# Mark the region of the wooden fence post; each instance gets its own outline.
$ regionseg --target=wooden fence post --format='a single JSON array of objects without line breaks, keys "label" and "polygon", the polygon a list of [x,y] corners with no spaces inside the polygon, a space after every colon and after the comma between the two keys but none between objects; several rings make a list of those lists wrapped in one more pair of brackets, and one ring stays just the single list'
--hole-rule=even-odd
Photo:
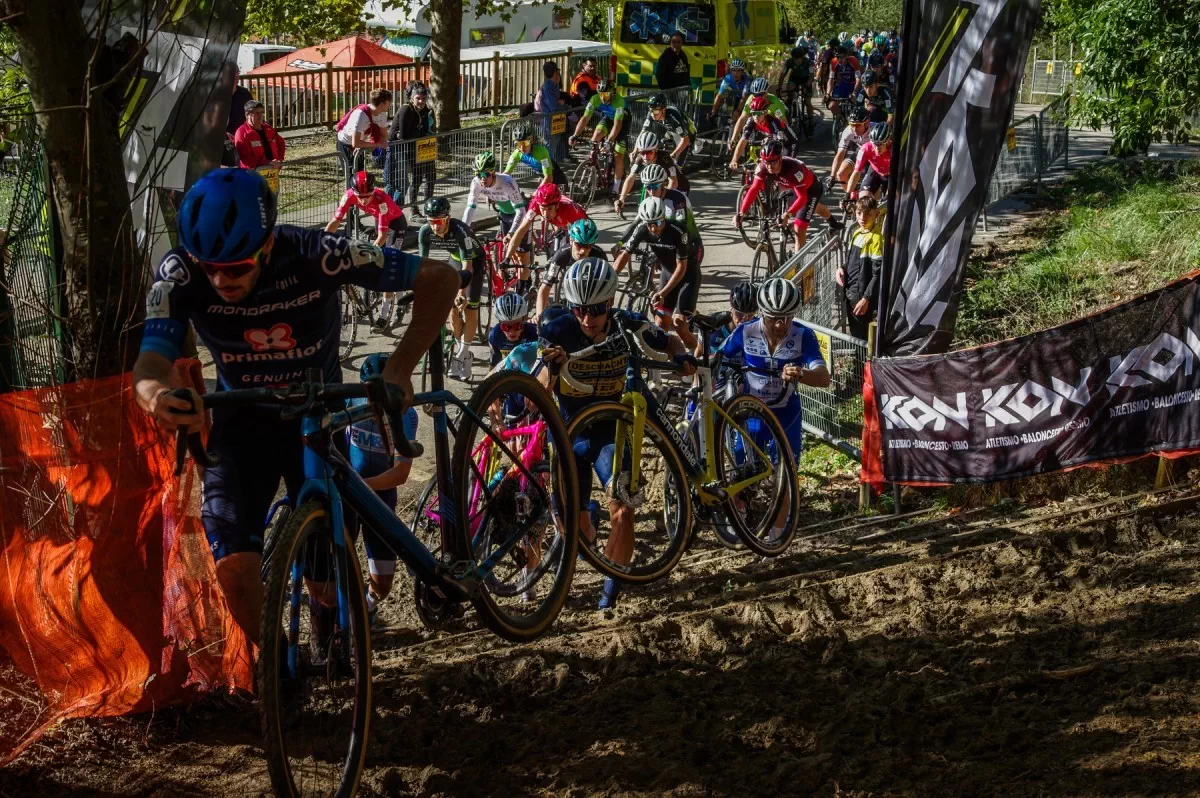
[{"label": "wooden fence post", "polygon": [[336,122],[333,106],[332,71],[332,62],[326,62],[324,79],[325,85],[326,107],[326,126],[331,129]]},{"label": "wooden fence post", "polygon": [[492,113],[494,116],[499,115],[501,102],[500,56],[498,51],[494,51],[492,58],[491,83],[492,89]]}]

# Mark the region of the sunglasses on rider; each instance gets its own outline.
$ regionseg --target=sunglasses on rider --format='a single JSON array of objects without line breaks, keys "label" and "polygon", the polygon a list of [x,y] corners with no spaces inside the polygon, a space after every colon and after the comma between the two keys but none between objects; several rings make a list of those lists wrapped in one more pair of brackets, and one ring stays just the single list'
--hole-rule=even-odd
[{"label": "sunglasses on rider", "polygon": [[513,321],[504,321],[499,323],[501,330],[506,333],[516,333],[521,331],[525,322],[521,320],[515,320]]},{"label": "sunglasses on rider", "polygon": [[575,317],[581,319],[585,317],[597,318],[607,314],[609,308],[607,303],[596,303],[585,305],[574,305],[570,306],[570,310]]},{"label": "sunglasses on rider", "polygon": [[219,274],[231,279],[238,279],[250,273],[257,267],[261,250],[249,257],[241,260],[225,263],[213,263],[198,261],[200,267],[208,277],[214,277]]},{"label": "sunglasses on rider", "polygon": [[644,186],[645,190],[650,191],[655,191],[659,190],[663,188],[663,183],[649,183]]},{"label": "sunglasses on rider", "polygon": [[483,170],[476,173],[476,175],[481,181],[485,181],[491,177],[495,172],[492,170]]},{"label": "sunglasses on rider", "polygon": [[778,316],[774,315],[762,314],[763,321],[774,325],[778,325],[791,322],[793,317],[789,315]]}]

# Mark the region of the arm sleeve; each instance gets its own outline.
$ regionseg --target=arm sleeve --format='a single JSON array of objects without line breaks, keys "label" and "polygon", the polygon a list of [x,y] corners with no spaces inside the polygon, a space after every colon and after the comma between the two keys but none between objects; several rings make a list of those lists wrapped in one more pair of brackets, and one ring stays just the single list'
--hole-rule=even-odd
[{"label": "arm sleeve", "polygon": [[627,248],[631,249],[642,242],[644,226],[641,225],[640,221],[635,219],[626,230],[624,234],[619,239],[617,243]]},{"label": "arm sleeve", "polygon": [[255,156],[254,149],[244,132],[245,126],[238,128],[234,135],[234,146],[239,158],[240,165],[246,168],[252,168],[257,165],[257,159]]},{"label": "arm sleeve", "polygon": [[333,218],[340,222],[344,220],[350,208],[358,203],[353,192],[348,188],[339,202],[335,210]]},{"label": "arm sleeve", "polygon": [[802,336],[801,349],[801,355],[806,369],[814,369],[818,367],[827,366],[820,348],[820,346],[815,334],[812,330],[805,328]]},{"label": "arm sleeve", "polygon": [[505,173],[510,174],[519,162],[520,160],[520,154],[519,150],[514,148],[514,149],[510,155],[506,166],[504,170]]},{"label": "arm sleeve", "polygon": [[542,145],[538,145],[538,151],[536,156],[541,165],[543,174],[546,177],[552,178],[553,174],[553,164],[548,150]]},{"label": "arm sleeve", "polygon": [[626,111],[625,98],[614,96],[613,102],[614,116],[614,124],[618,121],[623,120]]},{"label": "arm sleeve", "polygon": [[503,357],[501,353],[498,341],[498,335],[501,334],[498,326],[493,326],[488,334],[488,341],[490,352],[490,366],[494,367]]},{"label": "arm sleeve", "polygon": [[275,160],[283,161],[285,159],[286,147],[286,141],[283,137],[279,135],[277,131],[271,128],[271,138],[275,152]]},{"label": "arm sleeve", "polygon": [[863,256],[859,278],[860,296],[869,300],[873,305],[877,303],[876,294],[878,290],[878,279],[882,264],[882,257]]},{"label": "arm sleeve", "polygon": [[423,259],[429,257],[430,245],[430,237],[432,233],[430,225],[426,224],[418,232],[417,240],[419,257]]},{"label": "arm sleeve", "polygon": [[764,178],[756,171],[754,178],[747,190],[741,206],[738,210],[739,214],[745,215],[753,204],[759,194],[765,186]]},{"label": "arm sleeve", "polygon": [[864,172],[868,163],[868,151],[874,149],[874,143],[869,141],[863,144],[859,149],[856,159],[854,169],[855,172]]},{"label": "arm sleeve", "polygon": [[476,205],[476,199],[480,182],[479,177],[474,177],[471,182],[462,218],[462,223],[470,225]]}]

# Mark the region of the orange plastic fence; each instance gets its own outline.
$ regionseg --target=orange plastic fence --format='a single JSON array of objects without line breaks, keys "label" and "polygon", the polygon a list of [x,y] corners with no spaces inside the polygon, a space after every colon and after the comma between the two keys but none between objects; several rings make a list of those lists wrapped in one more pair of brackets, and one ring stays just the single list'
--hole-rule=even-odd
[{"label": "orange plastic fence", "polygon": [[[246,640],[233,623],[221,596],[199,518],[200,481],[193,465],[178,479],[173,476],[173,445],[133,402],[129,376],[116,377],[0,396],[0,657],[9,660],[0,670],[0,709],[20,709],[20,719],[0,723],[0,762],[11,761],[49,725],[64,717],[103,716],[150,710],[220,688],[252,689],[252,665]],[[198,384],[198,369],[183,369],[183,383]]]}]

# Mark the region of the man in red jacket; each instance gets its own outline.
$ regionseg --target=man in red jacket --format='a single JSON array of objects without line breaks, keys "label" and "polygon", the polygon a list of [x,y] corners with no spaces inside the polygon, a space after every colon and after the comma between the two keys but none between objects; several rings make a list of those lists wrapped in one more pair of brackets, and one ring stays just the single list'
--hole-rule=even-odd
[{"label": "man in red jacket", "polygon": [[265,116],[263,104],[255,99],[245,104],[246,122],[235,132],[234,141],[241,168],[254,169],[265,166],[279,169],[284,159],[286,145],[284,140],[272,127],[265,123]]}]

